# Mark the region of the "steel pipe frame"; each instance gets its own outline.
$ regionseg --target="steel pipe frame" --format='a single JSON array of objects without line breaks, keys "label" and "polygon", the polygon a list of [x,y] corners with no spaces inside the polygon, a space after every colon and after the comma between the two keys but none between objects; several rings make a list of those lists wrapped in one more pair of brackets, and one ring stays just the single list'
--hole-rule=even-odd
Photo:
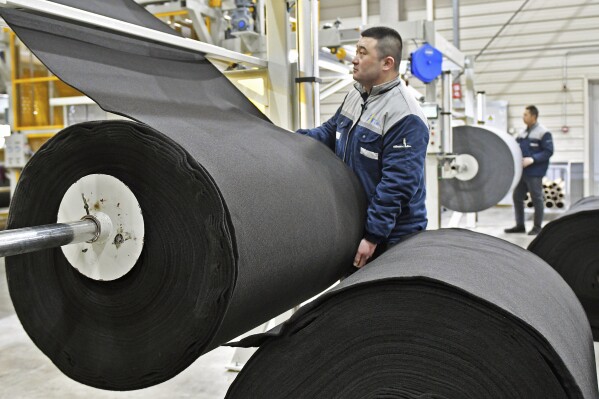
[{"label": "steel pipe frame", "polygon": [[149,40],[176,47],[203,53],[212,58],[229,62],[244,63],[259,67],[267,68],[268,62],[264,60],[225,49],[220,47],[157,31],[137,25],[59,4],[44,0],[0,0],[0,7],[9,8],[20,8],[75,21],[90,25],[104,28],[134,36],[145,40]]},{"label": "steel pipe frame", "polygon": [[441,138],[442,144],[442,153],[447,154],[452,154],[453,152],[452,114],[452,81],[451,72],[445,71],[442,75],[442,113],[441,111],[442,119],[442,134]]},{"label": "steel pipe frame", "polygon": [[298,68],[300,77],[309,77],[314,78],[314,82],[302,82],[299,84],[300,112],[300,128],[311,128],[320,125],[320,105],[319,96],[320,86],[318,81],[319,75],[319,69],[318,65],[319,55],[318,26],[318,0],[298,0],[296,4],[297,11]]}]

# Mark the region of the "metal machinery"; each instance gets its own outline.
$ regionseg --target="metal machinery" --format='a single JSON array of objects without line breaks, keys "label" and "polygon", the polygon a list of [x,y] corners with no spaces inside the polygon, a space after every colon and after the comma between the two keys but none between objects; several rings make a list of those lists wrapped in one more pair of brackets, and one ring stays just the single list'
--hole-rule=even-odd
[{"label": "metal machinery", "polygon": [[[315,52],[311,52],[311,28],[303,30],[299,42],[301,67],[295,68],[289,56],[292,38],[289,11],[295,7],[296,18],[313,15],[310,20],[315,21],[315,2],[272,2],[266,15],[264,0],[255,3],[247,0],[231,2],[192,0],[180,1],[148,2],[147,9],[158,17],[168,19],[172,27],[182,34],[181,38],[44,0],[0,0],[0,7],[21,8],[44,14],[58,16],[92,26],[121,32],[177,47],[203,53],[278,125],[290,129],[312,125],[318,120],[317,69],[313,61]],[[61,246],[66,258],[73,267],[92,279],[104,281],[114,280],[127,273],[135,263],[143,247],[144,222],[135,198],[125,185],[105,175],[93,175],[75,183],[63,198],[57,218],[57,224],[0,232],[0,256],[7,256]],[[26,143],[22,134],[13,134],[14,170],[24,166],[30,154],[26,152]],[[75,96],[50,100],[53,106],[64,107],[64,123],[70,123],[65,107],[93,106],[87,97]],[[136,241],[135,252],[116,257],[108,249],[128,240]],[[231,368],[235,369],[251,355],[251,351],[241,351],[235,354]],[[111,209],[105,205],[109,202],[118,204],[131,210]],[[298,92],[301,96],[302,111],[293,106]],[[296,68],[303,79],[294,82]],[[56,76],[48,76],[43,81],[57,80]],[[13,131],[20,126],[12,120]],[[265,35],[267,24],[270,35]],[[56,126],[57,131],[64,126]]]},{"label": "metal machinery", "polygon": [[[66,193],[58,216],[59,224],[2,232],[0,236],[0,256],[5,256],[35,251],[41,249],[85,242],[91,244],[107,240],[113,232],[117,234],[111,240],[126,239],[126,235],[143,237],[143,219],[124,223],[132,227],[132,231],[116,232],[112,227],[118,223],[111,211],[93,211],[102,208],[101,199],[85,195],[87,185],[103,187],[104,196],[113,196],[123,203],[131,202],[133,209],[136,199],[130,198],[127,187],[120,187],[118,183],[109,181],[102,176],[97,176],[94,182],[77,182],[73,191],[78,193]],[[135,25],[43,0],[5,0],[0,2],[1,7],[17,7],[51,15],[56,15],[106,29],[110,29],[168,44],[174,46],[203,53],[216,62],[231,64],[243,64],[258,70],[265,70],[268,64],[266,60],[238,53],[216,46],[184,38],[180,38]],[[16,147],[25,147],[23,135],[13,135],[11,146]],[[17,150],[10,162],[20,165],[26,159]],[[242,8],[246,9],[247,3],[243,3]]]},{"label": "metal machinery", "polygon": [[229,16],[231,24],[231,28],[230,28],[232,32],[243,32],[254,31],[255,14],[255,10],[254,5],[251,1],[243,0],[236,0],[235,3],[236,7],[234,10],[230,11]]},{"label": "metal machinery", "polygon": [[[288,48],[287,36],[284,30],[287,11],[284,4],[274,5],[268,19],[273,32],[282,31],[281,35],[264,36],[266,20],[263,1],[257,5],[250,1],[226,2],[202,0],[182,2],[137,1],[168,23],[182,34],[183,38],[165,37],[159,33],[97,15],[87,15],[79,10],[43,0],[27,1],[0,1],[2,7],[18,7],[52,15],[62,15],[96,26],[135,34],[158,41],[163,40],[171,45],[203,52],[222,69],[232,69],[226,72],[244,93],[251,99],[278,125],[293,126],[288,119],[293,114],[287,104],[293,93],[288,58],[284,55]],[[13,133],[8,139],[7,152],[5,164],[9,171],[12,193],[26,162],[42,143],[64,127],[86,120],[120,118],[102,110],[91,100],[65,85],[49,72],[20,42],[13,32],[5,28],[4,37],[6,44],[6,65],[0,65],[0,73],[9,90],[11,100],[10,127]],[[266,47],[272,48],[272,70],[267,68]],[[276,91],[266,89],[273,86],[281,88]]]},{"label": "metal machinery", "polygon": [[[324,98],[353,82],[348,64],[351,59],[344,47],[356,44],[360,31],[340,28],[340,21],[321,30],[317,29],[318,1],[269,2],[269,12],[265,13],[265,1],[235,0],[137,1],[158,17],[162,18],[185,37],[180,38],[43,0],[0,0],[2,7],[19,7],[72,19],[88,24],[140,36],[171,45],[204,53],[251,99],[278,125],[292,129],[318,125],[320,116],[319,98]],[[453,154],[452,135],[452,101],[451,90],[452,72],[466,73],[465,115],[468,121],[481,120],[474,115],[474,103],[472,61],[436,32],[433,21],[385,22],[398,31],[406,43],[427,43],[422,49],[424,56],[442,57],[442,73],[412,72],[426,83],[426,100],[422,105],[429,118],[431,135],[427,160],[427,179],[429,219],[430,228],[440,227],[438,179],[463,178],[476,173],[476,162],[469,157]],[[320,69],[333,73],[337,77],[320,91]],[[293,13],[297,24],[296,41],[294,39],[290,21]],[[441,106],[438,105],[437,83],[440,79],[442,85]],[[297,64],[289,55],[297,42]],[[402,60],[401,73],[407,72],[407,62]],[[415,71],[417,52],[414,53],[411,70]],[[478,100],[480,114],[484,102]],[[258,80],[258,88],[254,81],[247,85],[247,81]],[[423,96],[415,91],[417,97]],[[62,105],[70,103],[63,100]]]},{"label": "metal machinery", "polygon": [[[87,15],[79,10],[43,0],[0,0],[2,7],[19,7],[53,15],[62,15],[96,26],[135,34],[158,41],[163,40],[171,45],[203,52],[251,100],[277,125],[293,130],[302,127],[311,127],[319,123],[319,77],[318,46],[313,44],[318,41],[318,2],[309,0],[281,2],[271,1],[266,13],[266,0],[135,0],[181,34],[182,38],[165,37],[158,33],[105,17]],[[39,64],[40,71],[35,75],[12,75],[12,113],[10,122],[12,131],[26,136],[9,138],[11,153],[11,193],[15,187],[22,168],[28,159],[42,143],[63,127],[88,119],[110,119],[119,117],[103,111],[89,99],[75,91],[62,93],[62,83],[29,54],[28,58]],[[21,55],[20,44],[13,32],[6,32],[10,47],[8,61],[16,71]],[[30,99],[16,100],[29,92],[35,96],[36,103],[40,103],[49,122],[39,123],[38,106],[34,109],[24,109],[20,102],[30,104]],[[350,77],[349,70],[337,64],[330,66]],[[21,115],[34,115],[35,123],[29,123]],[[38,95],[38,89],[47,93],[45,97]],[[38,140],[34,145],[29,145],[32,139]]]},{"label": "metal machinery", "polygon": [[[456,192],[448,189],[448,185],[463,189],[459,199],[465,203],[459,208],[449,208],[455,211],[451,222],[455,227],[463,212],[467,212],[467,225],[474,227],[475,212],[486,209],[482,204],[474,204],[470,197],[491,199],[491,196],[481,182],[489,169],[497,170],[493,165],[515,164],[513,186],[519,179],[518,161],[519,153],[513,152],[515,142],[510,136],[493,129],[479,126],[486,124],[485,107],[485,92],[476,92],[474,86],[474,59],[464,55],[455,45],[450,43],[436,32],[433,17],[433,0],[427,1],[427,20],[399,22],[399,6],[395,0],[380,0],[380,9],[386,13],[379,15],[380,24],[394,28],[402,35],[404,48],[417,47],[411,54],[411,58],[400,65],[400,73],[405,80],[415,77],[425,84],[425,94],[413,90],[428,118],[430,126],[430,139],[426,164],[428,229],[440,228],[440,213],[441,197],[445,197],[443,206],[448,206],[447,199]],[[501,160],[482,157],[478,151],[463,145],[466,136],[463,132],[471,127],[485,135],[500,136],[501,140],[497,145],[505,150]],[[355,49],[350,48],[360,35],[357,29],[341,29],[338,21],[327,29],[320,31],[321,45],[336,50],[332,52],[340,59],[338,48],[345,47],[350,55]],[[459,20],[458,1],[454,1],[454,43],[459,43]],[[326,95],[352,82],[340,79],[323,90]],[[362,0],[362,28],[368,24],[367,1]],[[504,197],[509,187],[502,186],[501,190],[494,190],[493,199],[486,202],[501,201],[497,196],[505,187]],[[465,82],[463,96],[461,86],[456,80],[463,75]],[[428,69],[428,65],[441,62],[441,67]],[[455,90],[461,100],[454,102],[453,95]],[[491,146],[490,140],[481,144],[485,149]],[[407,85],[408,89],[421,84]],[[458,129],[454,135],[453,125]],[[455,103],[457,109],[452,109]]]},{"label": "metal machinery", "polygon": [[241,53],[250,53],[257,57],[266,57],[266,50],[264,1],[244,0],[191,0],[187,1],[137,1],[142,4],[146,3],[146,9],[162,19],[174,29],[178,31],[184,36]]},{"label": "metal machinery", "polygon": [[[292,130],[320,125],[320,100],[354,82],[350,73],[351,51],[346,51],[343,46],[356,44],[360,31],[340,29],[340,22],[319,31],[318,22],[318,2],[314,0],[270,1],[267,13],[265,0],[180,0],[172,1],[136,0],[183,35],[180,38],[43,0],[0,0],[1,7],[19,7],[137,36],[185,49],[203,53],[278,125]],[[98,280],[112,280],[124,275],[134,264],[143,246],[144,226],[142,214],[134,211],[125,213],[104,206],[102,199],[111,198],[111,203],[128,204],[130,209],[138,209],[137,201],[126,186],[103,175],[95,175],[89,180],[76,182],[64,196],[57,219],[59,224],[0,232],[0,257],[60,246],[72,266],[91,278]],[[462,53],[435,32],[433,21],[386,23],[399,31],[405,42],[415,41],[426,44],[443,55],[442,100],[439,107],[436,89],[439,74],[429,77],[426,88],[426,97],[414,90],[414,95],[427,101],[421,104],[429,119],[431,132],[427,161],[427,181],[430,228],[439,228],[439,198],[438,179],[470,175],[477,167],[467,158],[454,154],[452,146],[451,71],[465,72],[471,88],[472,66]],[[105,242],[117,243],[134,238],[140,243],[126,261],[111,261],[113,267],[106,267],[111,254],[102,255]],[[54,106],[91,105],[87,98],[52,99]],[[252,355],[252,350],[238,350],[232,362],[231,369],[238,369]],[[473,101],[466,93],[466,115],[473,119]],[[332,82],[321,89],[321,70],[333,77]],[[408,69],[407,62],[403,61],[400,67],[403,75]],[[18,157],[19,165],[24,164],[26,157]],[[65,112],[64,120],[67,124],[69,119]],[[297,29],[290,28],[295,22]],[[264,324],[258,331],[266,329]]]}]

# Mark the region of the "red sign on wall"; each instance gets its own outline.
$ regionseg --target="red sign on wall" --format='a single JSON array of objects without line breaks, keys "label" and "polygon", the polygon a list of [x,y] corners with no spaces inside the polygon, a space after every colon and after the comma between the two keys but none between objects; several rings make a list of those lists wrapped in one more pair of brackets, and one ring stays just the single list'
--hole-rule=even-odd
[{"label": "red sign on wall", "polygon": [[462,98],[461,84],[459,83],[453,83],[452,86],[452,98],[455,99],[461,100]]}]

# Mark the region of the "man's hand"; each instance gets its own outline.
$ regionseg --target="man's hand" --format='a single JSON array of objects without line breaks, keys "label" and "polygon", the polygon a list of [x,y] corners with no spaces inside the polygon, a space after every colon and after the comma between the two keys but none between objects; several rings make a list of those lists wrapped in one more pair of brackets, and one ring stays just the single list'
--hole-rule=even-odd
[{"label": "man's hand", "polygon": [[534,163],[534,159],[531,157],[524,157],[522,160],[522,164],[523,168],[525,168],[529,166]]},{"label": "man's hand", "polygon": [[363,267],[366,263],[372,256],[377,246],[377,243],[372,243],[366,240],[367,239],[362,239],[359,245],[357,252],[355,256],[353,265],[359,268]]}]

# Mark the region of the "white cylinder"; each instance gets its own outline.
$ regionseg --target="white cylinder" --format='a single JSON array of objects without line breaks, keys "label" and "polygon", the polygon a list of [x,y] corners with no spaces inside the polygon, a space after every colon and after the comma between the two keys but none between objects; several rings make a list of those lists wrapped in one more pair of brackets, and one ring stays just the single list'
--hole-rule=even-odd
[{"label": "white cylinder", "polygon": [[485,122],[486,104],[486,95],[484,91],[480,91],[478,92],[477,93],[477,120],[479,124],[484,124]]},{"label": "white cylinder", "polygon": [[426,16],[427,21],[433,21],[434,19],[434,1],[432,0],[427,0],[426,4],[427,6],[427,10],[426,8],[427,14],[427,18]]},{"label": "white cylinder", "polygon": [[125,275],[134,267],[143,249],[145,232],[143,216],[140,206],[135,196],[127,186],[118,179],[110,175],[98,174],[93,174],[85,176],[73,184],[65,193],[60,205],[57,217],[58,222],[66,222],[79,219],[83,216],[95,221],[100,227],[100,231],[97,240],[62,246],[61,248],[68,262],[81,273],[92,279],[104,281],[115,280]]},{"label": "white cylinder", "polygon": [[361,23],[362,27],[364,27],[368,25],[368,0],[361,0]]}]

